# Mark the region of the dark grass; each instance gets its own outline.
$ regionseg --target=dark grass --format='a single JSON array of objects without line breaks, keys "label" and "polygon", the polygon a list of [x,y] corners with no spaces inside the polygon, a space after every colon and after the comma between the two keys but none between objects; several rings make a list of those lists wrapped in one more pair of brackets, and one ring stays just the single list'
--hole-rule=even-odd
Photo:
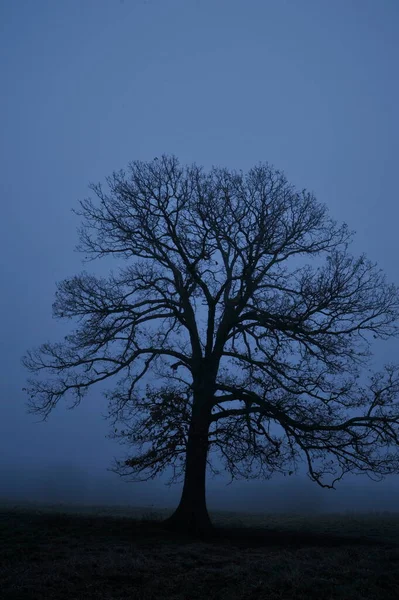
[{"label": "dark grass", "polygon": [[[377,517],[368,521],[352,516],[346,521],[350,535],[345,532],[345,518],[332,520],[327,517],[318,523],[299,518],[285,520],[286,526],[277,527],[273,519],[241,516],[242,525],[237,525],[238,516],[219,513],[214,519],[218,527],[213,535],[203,539],[196,539],[188,535],[172,533],[150,515],[145,518],[134,518],[76,514],[6,507],[0,511],[0,597],[5,600],[78,599],[146,600],[245,599],[353,599],[371,600],[399,598],[399,547],[389,533],[398,530],[398,517]],[[373,537],[363,535],[365,531],[372,531]]]}]

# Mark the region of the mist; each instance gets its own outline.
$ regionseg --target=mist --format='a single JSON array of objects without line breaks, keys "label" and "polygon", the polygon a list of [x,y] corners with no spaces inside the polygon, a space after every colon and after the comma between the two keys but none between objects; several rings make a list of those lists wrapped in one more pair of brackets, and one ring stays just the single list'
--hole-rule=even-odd
[{"label": "mist", "polygon": [[[88,193],[88,183],[100,181],[132,160],[149,160],[163,153],[175,153],[183,164],[195,161],[207,168],[214,165],[245,170],[263,160],[285,171],[292,184],[313,190],[318,200],[328,205],[331,215],[357,231],[352,253],[364,252],[383,269],[391,282],[399,284],[397,261],[399,255],[397,181],[399,81],[395,74],[399,52],[397,29],[399,6],[396,2],[295,1],[179,0],[54,2],[39,0],[3,2],[0,8],[0,68],[3,93],[0,100],[2,178],[0,184],[2,203],[0,226],[1,261],[0,414],[0,500],[54,503],[175,507],[180,497],[181,485],[165,486],[166,476],[147,483],[126,483],[109,470],[115,457],[120,458],[126,450],[107,438],[106,406],[101,387],[92,390],[79,407],[68,411],[68,401],[63,400],[45,424],[26,412],[26,397],[22,390],[28,375],[19,362],[27,350],[46,341],[60,341],[72,328],[51,318],[56,282],[82,271],[81,257],[75,251],[79,220],[71,211]],[[276,477],[268,481],[240,481],[227,485],[228,477],[208,478],[208,503],[211,510],[319,513],[328,512],[398,510],[399,475],[375,484],[366,477],[347,477],[333,490],[321,489],[306,477],[305,469],[290,478]],[[399,357],[399,340],[375,345],[374,368]],[[106,276],[109,264],[99,263],[84,268]]]},{"label": "mist", "polygon": [[[108,471],[98,468],[91,472],[75,464],[64,462],[44,463],[30,469],[23,465],[4,466],[0,470],[3,491],[0,497],[0,502],[55,504],[82,506],[108,506],[149,508],[156,511],[157,508],[174,508],[178,503],[180,490],[178,485],[168,486],[157,481],[142,483],[125,482]],[[322,489],[304,477],[294,477],[287,478],[277,477],[270,481],[263,482],[255,481],[230,483],[209,478],[207,499],[210,510],[256,513],[284,513],[310,515],[330,513],[365,512],[398,512],[397,487],[388,481],[376,484],[361,478],[346,480],[339,485],[337,490]]]}]

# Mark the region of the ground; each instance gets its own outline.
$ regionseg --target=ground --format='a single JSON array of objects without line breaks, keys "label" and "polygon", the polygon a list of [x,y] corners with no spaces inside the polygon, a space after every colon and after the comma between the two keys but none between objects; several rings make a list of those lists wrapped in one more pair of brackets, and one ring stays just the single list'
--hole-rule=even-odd
[{"label": "ground", "polygon": [[79,509],[79,514],[67,507],[12,506],[3,504],[0,508],[0,581],[1,597],[5,600],[40,600],[44,599],[71,600],[164,600],[213,600],[312,599],[391,600],[399,598],[399,514],[341,515],[302,517],[291,515],[253,515],[233,513],[210,513],[218,533],[212,538],[201,540],[170,533],[158,522],[168,511],[158,515],[145,514],[137,509]]}]

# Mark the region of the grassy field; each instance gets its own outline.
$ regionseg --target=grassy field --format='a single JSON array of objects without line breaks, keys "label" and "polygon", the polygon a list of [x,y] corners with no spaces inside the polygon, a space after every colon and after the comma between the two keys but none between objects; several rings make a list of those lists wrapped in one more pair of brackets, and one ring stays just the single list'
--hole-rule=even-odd
[{"label": "grassy field", "polygon": [[85,599],[134,600],[259,599],[310,599],[331,600],[335,599],[388,600],[399,599],[399,514],[372,514],[320,515],[313,517],[294,515],[257,515],[234,513],[210,512],[217,531],[211,539],[199,540],[165,531],[160,522],[170,511],[159,511],[155,514],[145,509],[95,507],[41,506],[32,504],[18,505],[2,503],[0,507],[0,597],[5,600],[76,600]]}]

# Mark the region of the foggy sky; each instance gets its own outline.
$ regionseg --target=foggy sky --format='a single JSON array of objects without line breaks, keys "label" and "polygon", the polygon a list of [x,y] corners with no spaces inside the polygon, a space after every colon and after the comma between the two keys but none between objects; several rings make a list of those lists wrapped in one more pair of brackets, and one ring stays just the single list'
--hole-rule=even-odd
[{"label": "foggy sky", "polygon": [[[399,83],[397,78],[399,6],[395,0],[189,0],[34,0],[15,0],[0,3],[0,52],[1,258],[0,496],[72,501],[172,505],[178,500],[180,487],[165,488],[161,482],[126,485],[105,469],[125,450],[106,438],[108,423],[102,418],[107,404],[95,389],[76,410],[68,411],[63,401],[44,424],[26,413],[24,386],[27,375],[19,361],[26,350],[47,341],[59,341],[71,328],[50,317],[56,282],[82,271],[81,257],[75,251],[79,219],[71,211],[88,193],[88,183],[97,182],[136,159],[149,160],[164,153],[177,155],[181,162],[246,170],[260,161],[268,161],[286,172],[289,182],[314,192],[318,200],[327,204],[333,217],[358,231],[351,251],[366,254],[383,268],[391,282],[399,283],[397,164],[399,152]],[[301,476],[294,481],[280,478],[264,483],[237,483],[225,487],[226,480],[209,480],[209,506],[258,510],[273,508],[328,510],[396,508],[399,476],[373,486],[366,477],[347,477],[336,492],[322,490]],[[375,366],[399,359],[399,340],[376,345]]]}]

